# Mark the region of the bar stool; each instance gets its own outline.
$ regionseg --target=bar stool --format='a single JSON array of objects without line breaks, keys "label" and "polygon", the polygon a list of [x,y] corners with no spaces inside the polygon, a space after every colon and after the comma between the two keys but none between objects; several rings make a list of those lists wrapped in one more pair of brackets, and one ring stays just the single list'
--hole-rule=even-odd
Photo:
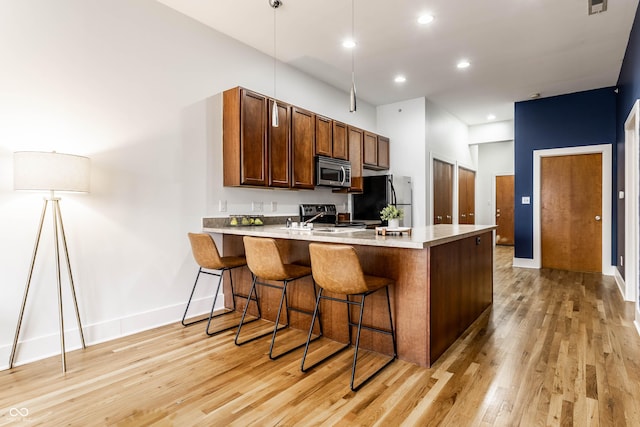
[{"label": "bar stool", "polygon": [[[208,320],[207,326],[205,330],[208,336],[212,336],[238,326],[237,324],[215,331],[210,331],[213,317],[214,318],[234,313],[236,306],[236,297],[245,295],[236,294],[233,285],[232,275],[230,270],[248,265],[244,257],[231,256],[221,257],[215,243],[210,235],[205,233],[188,233],[194,259],[200,267],[189,298],[182,320],[183,326],[188,326]],[[214,296],[214,298],[209,317],[187,322],[186,319],[189,307],[196,289],[198,282],[201,273],[219,277]],[[214,315],[214,310],[218,296],[222,280],[223,275],[225,271],[229,271],[230,285],[233,303],[233,309]],[[212,272],[203,270],[203,269],[220,271],[218,272]]]},{"label": "bar stool", "polygon": [[[244,235],[243,239],[248,268],[252,273],[253,281],[236,335],[235,340],[236,345],[241,345],[271,334],[272,338],[269,353],[269,358],[274,360],[305,345],[304,342],[276,356],[273,353],[277,332],[288,327],[290,322],[290,312],[294,311],[313,316],[313,312],[295,307],[290,307],[288,303],[287,288],[289,283],[298,279],[311,275],[311,268],[307,266],[283,263],[279,249],[275,240],[270,238],[259,238]],[[261,314],[256,285],[260,285],[282,290],[277,314],[273,331],[262,334],[240,342],[239,338],[242,326],[249,322],[244,322],[250,302],[254,301],[258,310],[258,319],[261,318]],[[287,319],[285,325],[279,326],[280,319],[284,303]],[[282,282],[282,286],[264,282],[265,280]],[[322,325],[319,319],[319,328],[320,334],[312,340],[322,337]],[[313,331],[314,323],[312,323],[309,330]],[[314,285],[314,296],[316,296],[316,290]]]},{"label": "bar stool", "polygon": [[[318,308],[322,299],[345,303],[347,308],[349,335],[349,343],[345,346],[322,359],[311,366],[305,367],[305,361],[309,348],[311,333],[308,337],[301,364],[301,371],[305,372],[344,350],[352,345],[352,326],[357,326],[357,330],[353,360],[350,386],[351,390],[356,391],[396,359],[397,353],[388,286],[394,284],[393,280],[382,277],[364,275],[356,251],[352,246],[339,244],[329,244],[309,243],[309,249],[314,281],[320,288],[318,293],[312,321],[318,316]],[[374,372],[354,387],[355,377],[361,330],[365,329],[375,332],[391,335],[393,346],[393,356]],[[383,329],[362,324],[363,314],[366,297],[383,288],[386,293],[390,329]],[[360,307],[358,323],[352,323],[350,309],[352,305]],[[323,295],[324,290],[334,293],[345,294],[347,299],[336,298]],[[355,296],[360,296],[360,301],[351,300]]]}]

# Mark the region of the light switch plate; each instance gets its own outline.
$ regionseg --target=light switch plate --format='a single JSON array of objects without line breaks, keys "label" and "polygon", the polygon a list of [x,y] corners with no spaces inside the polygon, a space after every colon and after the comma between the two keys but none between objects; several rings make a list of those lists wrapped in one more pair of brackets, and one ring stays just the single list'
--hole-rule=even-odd
[{"label": "light switch plate", "polygon": [[227,204],[226,200],[219,200],[219,212],[226,212],[227,210]]},{"label": "light switch plate", "polygon": [[521,203],[524,205],[529,205],[530,203],[530,197],[528,196],[523,196],[521,199]]}]

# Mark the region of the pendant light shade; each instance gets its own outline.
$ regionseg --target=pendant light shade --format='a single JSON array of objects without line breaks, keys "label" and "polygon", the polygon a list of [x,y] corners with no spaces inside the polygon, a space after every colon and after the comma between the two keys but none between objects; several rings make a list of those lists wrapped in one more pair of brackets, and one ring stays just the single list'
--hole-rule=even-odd
[{"label": "pendant light shade", "polygon": [[277,63],[276,48],[276,9],[282,5],[282,2],[279,0],[269,0],[269,4],[273,9],[273,35],[273,80],[273,94],[274,98],[273,103],[271,114],[271,127],[279,127],[279,120],[278,107],[276,99],[276,67]]},{"label": "pendant light shade", "polygon": [[[350,107],[349,111],[352,113],[356,112],[357,108],[356,90],[355,83],[355,68],[354,53],[355,47],[351,50],[352,74],[352,79],[350,91]],[[355,8],[354,4],[355,0],[351,0],[352,10],[352,40],[355,41]]]},{"label": "pendant light shade", "polygon": [[279,127],[279,118],[277,101],[274,99],[273,103],[272,114],[272,119],[271,121],[272,127]]}]

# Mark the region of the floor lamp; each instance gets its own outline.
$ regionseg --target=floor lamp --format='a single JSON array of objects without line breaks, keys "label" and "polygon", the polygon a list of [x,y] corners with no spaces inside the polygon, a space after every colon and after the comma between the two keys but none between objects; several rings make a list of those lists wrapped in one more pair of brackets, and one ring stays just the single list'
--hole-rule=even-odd
[{"label": "floor lamp", "polygon": [[10,357],[9,368],[13,367],[17,345],[32,277],[47,208],[50,201],[53,221],[57,285],[62,371],[66,372],[64,325],[62,299],[61,268],[60,250],[64,251],[76,317],[80,333],[82,347],[86,348],[79,312],[61,213],[59,203],[60,199],[54,195],[54,191],[89,192],[90,161],[87,157],[51,152],[14,152],[14,190],[42,190],[50,192],[50,197],[44,199],[44,201],[31,262]]}]

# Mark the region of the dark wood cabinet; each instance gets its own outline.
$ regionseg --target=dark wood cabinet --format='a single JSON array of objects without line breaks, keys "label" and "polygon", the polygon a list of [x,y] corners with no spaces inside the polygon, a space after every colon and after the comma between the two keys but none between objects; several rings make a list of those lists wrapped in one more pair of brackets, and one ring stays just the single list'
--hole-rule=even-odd
[{"label": "dark wood cabinet", "polygon": [[225,186],[235,186],[242,185],[267,186],[267,97],[241,88],[235,88],[223,92],[223,159],[224,165],[223,182]]},{"label": "dark wood cabinet", "polygon": [[389,141],[389,138],[381,136],[378,136],[377,140],[378,150],[378,167],[382,169],[389,169],[390,167]]},{"label": "dark wood cabinet", "polygon": [[332,151],[333,149],[332,157],[339,159],[348,160],[349,156],[348,149],[348,128],[346,124],[339,122],[333,121],[333,138]]},{"label": "dark wood cabinet", "polygon": [[329,157],[333,157],[333,122],[331,119],[317,115],[315,117],[315,154]]},{"label": "dark wood cabinet", "polygon": [[[271,187],[288,188],[291,186],[291,152],[290,147],[291,111],[291,107],[285,103],[278,102],[278,115],[279,127],[272,127],[272,115],[268,114],[268,168],[269,174],[268,185]],[[268,103],[268,112],[272,112],[274,101],[270,99]]]},{"label": "dark wood cabinet", "polygon": [[314,189],[314,166],[315,126],[315,115],[308,111],[295,107],[291,107],[291,155],[292,161],[291,165],[292,183],[292,188],[309,189]]},{"label": "dark wood cabinet", "polygon": [[363,167],[368,169],[381,170],[389,169],[390,165],[389,160],[389,140],[388,138],[365,131],[364,133],[363,152]]},{"label": "dark wood cabinet", "polygon": [[363,145],[363,160],[364,166],[377,167],[378,163],[378,156],[377,135],[370,132],[365,131],[363,136],[364,140]]},{"label": "dark wood cabinet", "polygon": [[348,136],[349,160],[351,164],[351,179],[352,183],[349,191],[356,192],[363,192],[363,150],[364,132],[360,129],[349,126],[348,129]]}]

